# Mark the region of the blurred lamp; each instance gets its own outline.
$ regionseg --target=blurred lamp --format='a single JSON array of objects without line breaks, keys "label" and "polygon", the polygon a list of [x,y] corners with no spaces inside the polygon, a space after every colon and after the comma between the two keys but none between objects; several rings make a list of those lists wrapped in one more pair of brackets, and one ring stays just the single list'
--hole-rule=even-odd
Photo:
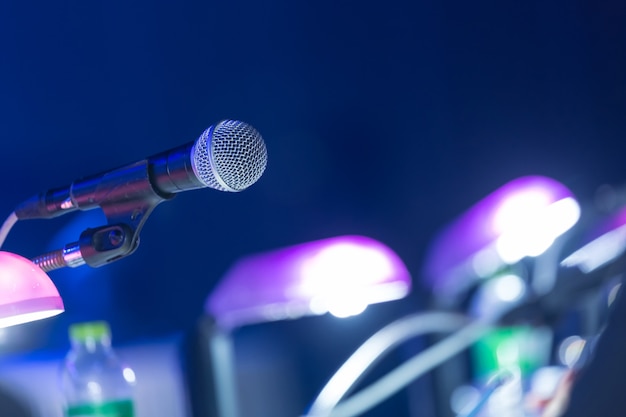
[{"label": "blurred lamp", "polygon": [[569,189],[555,180],[540,176],[528,176],[511,181],[495,191],[474,205],[439,234],[431,248],[425,264],[425,279],[436,294],[447,296],[457,294],[472,283],[467,277],[489,277],[504,266],[516,263],[525,257],[536,257],[545,252],[559,236],[571,228],[580,218],[580,207]]},{"label": "blurred lamp", "polygon": [[370,304],[399,299],[407,295],[411,287],[411,277],[403,262],[389,247],[373,239],[355,235],[349,235],[314,241],[245,257],[237,261],[227,272],[207,299],[205,305],[206,316],[199,329],[205,342],[200,344],[205,359],[203,374],[212,376],[209,380],[195,381],[195,385],[204,387],[199,395],[191,394],[192,406],[198,408],[193,414],[216,415],[223,417],[239,417],[235,364],[231,333],[235,328],[251,324],[330,313],[343,317],[359,314]]},{"label": "blurred lamp", "polygon": [[403,262],[390,248],[373,239],[361,236],[352,235],[331,238],[301,244],[240,259],[226,274],[207,300],[205,310],[223,327],[230,328],[250,323],[296,318],[309,315],[320,315],[328,312],[343,317],[358,314],[370,304],[400,299],[408,294],[411,286],[411,277]]},{"label": "blurred lamp", "polygon": [[63,302],[56,288],[46,273],[31,261],[18,255],[0,250],[0,328],[21,324],[58,315],[64,311]]}]

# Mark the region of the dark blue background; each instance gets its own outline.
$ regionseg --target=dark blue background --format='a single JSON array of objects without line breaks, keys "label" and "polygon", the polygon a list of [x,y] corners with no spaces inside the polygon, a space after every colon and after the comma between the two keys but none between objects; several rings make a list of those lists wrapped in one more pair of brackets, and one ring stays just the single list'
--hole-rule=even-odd
[{"label": "dark blue background", "polygon": [[[208,126],[224,118],[240,119],[254,125],[263,135],[270,153],[267,171],[258,183],[239,195],[205,189],[181,194],[156,209],[144,227],[140,249],[132,256],[105,267],[58,270],[50,273],[65,300],[66,314],[33,326],[29,341],[6,350],[65,350],[67,324],[79,320],[102,318],[111,321],[118,343],[134,343],[188,330],[201,313],[204,299],[235,259],[248,254],[340,234],[364,234],[383,241],[398,252],[414,275],[416,290],[410,299],[375,307],[361,317],[341,324],[326,317],[272,328],[271,335],[320,364],[307,371],[311,396],[339,362],[364,338],[395,317],[424,308],[426,295],[419,289],[420,271],[428,245],[441,227],[491,191],[517,177],[530,174],[551,176],[571,188],[582,201],[590,201],[600,184],[621,184],[626,178],[624,159],[626,128],[626,7],[623,2],[574,0],[509,2],[487,1],[286,1],[19,1],[0,1],[0,176],[4,190],[0,210],[8,216],[18,202],[36,193],[194,140]],[[44,221],[19,222],[2,248],[31,257],[76,240],[83,229],[104,224],[101,213],[92,211]]]}]

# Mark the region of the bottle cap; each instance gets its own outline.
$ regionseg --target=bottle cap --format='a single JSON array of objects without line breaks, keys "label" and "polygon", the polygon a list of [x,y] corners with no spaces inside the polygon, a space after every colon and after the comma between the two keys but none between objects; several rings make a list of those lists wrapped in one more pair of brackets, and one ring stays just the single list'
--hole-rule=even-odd
[{"label": "bottle cap", "polygon": [[80,341],[99,339],[106,337],[110,338],[111,334],[110,328],[108,323],[104,321],[96,321],[92,322],[76,323],[70,326],[69,331],[69,336],[71,340]]}]

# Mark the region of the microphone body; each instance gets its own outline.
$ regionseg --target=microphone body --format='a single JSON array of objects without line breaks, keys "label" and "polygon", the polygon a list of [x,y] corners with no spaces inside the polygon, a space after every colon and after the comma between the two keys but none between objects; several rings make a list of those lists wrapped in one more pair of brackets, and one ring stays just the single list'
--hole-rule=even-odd
[{"label": "microphone body", "polygon": [[116,217],[116,213],[132,213],[135,206],[155,205],[162,201],[173,198],[175,194],[184,191],[207,187],[225,191],[237,192],[243,190],[257,181],[264,171],[267,163],[267,152],[261,136],[253,127],[238,121],[226,120],[206,129],[196,142],[191,142],[131,164],[95,175],[76,180],[69,186],[47,190],[21,203],[15,210],[18,219],[44,219],[53,218],[77,210],[88,210],[98,207],[103,208],[108,217]]},{"label": "microphone body", "polygon": [[[192,147],[192,143],[120,168],[76,180],[69,186],[47,190],[25,201],[16,208],[15,212],[19,219],[44,219],[53,218],[77,210],[89,210],[103,205],[107,201],[111,201],[115,204],[123,206],[126,202],[144,198],[151,195],[151,199],[160,199],[164,200],[172,198],[174,193],[199,188],[205,187],[195,175],[191,169],[191,162],[188,150]],[[119,208],[126,212],[124,207]]]}]

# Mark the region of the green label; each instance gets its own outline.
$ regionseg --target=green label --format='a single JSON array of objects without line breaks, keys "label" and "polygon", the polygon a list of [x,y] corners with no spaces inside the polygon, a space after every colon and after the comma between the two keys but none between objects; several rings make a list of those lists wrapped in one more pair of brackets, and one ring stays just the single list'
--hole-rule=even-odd
[{"label": "green label", "polygon": [[109,402],[90,404],[85,404],[69,406],[66,410],[66,417],[133,417],[134,413],[132,400],[118,400]]}]

